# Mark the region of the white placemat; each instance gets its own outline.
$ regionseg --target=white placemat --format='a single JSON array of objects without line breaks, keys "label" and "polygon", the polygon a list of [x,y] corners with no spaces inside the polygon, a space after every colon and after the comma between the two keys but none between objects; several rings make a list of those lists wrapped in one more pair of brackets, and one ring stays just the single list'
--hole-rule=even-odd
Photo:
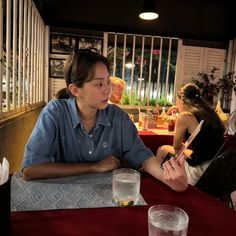
[{"label": "white placemat", "polygon": [[[104,173],[89,174],[70,177],[44,180],[25,181],[22,177],[22,173],[18,173],[12,176],[11,189],[11,211],[32,211],[45,210],[62,209],[85,208],[117,207],[112,198],[112,172],[108,172]],[[138,202],[135,206],[142,205],[148,205],[140,194]]]}]

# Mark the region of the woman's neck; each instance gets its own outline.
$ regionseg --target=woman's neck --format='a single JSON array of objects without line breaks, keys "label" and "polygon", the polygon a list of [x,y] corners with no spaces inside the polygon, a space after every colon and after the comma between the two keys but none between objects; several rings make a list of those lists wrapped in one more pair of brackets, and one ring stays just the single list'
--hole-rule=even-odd
[{"label": "woman's neck", "polygon": [[82,115],[81,111],[80,114],[80,118],[84,123],[88,123],[93,121],[96,120],[96,114],[92,116],[86,116]]},{"label": "woman's neck", "polygon": [[82,121],[84,122],[88,122],[96,120],[97,110],[97,109],[92,108],[92,109],[87,106],[89,105],[84,106],[81,104],[77,102],[77,106],[79,111],[79,115]]}]

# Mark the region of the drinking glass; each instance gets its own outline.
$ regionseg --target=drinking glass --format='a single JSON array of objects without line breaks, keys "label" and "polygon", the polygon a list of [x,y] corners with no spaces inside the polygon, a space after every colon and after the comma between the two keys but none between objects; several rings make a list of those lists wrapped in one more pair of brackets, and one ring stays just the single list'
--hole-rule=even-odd
[{"label": "drinking glass", "polygon": [[138,128],[141,129],[143,128],[143,114],[146,114],[142,112],[139,112],[138,123]]},{"label": "drinking glass", "polygon": [[174,132],[175,128],[175,120],[172,118],[171,117],[168,121],[168,131],[170,132]]},{"label": "drinking glass", "polygon": [[119,169],[113,170],[113,184],[112,182],[113,197],[114,201],[120,206],[131,206],[136,204],[138,200],[140,192],[140,173],[137,171],[133,169],[127,168],[123,168]]},{"label": "drinking glass", "polygon": [[148,209],[148,220],[149,236],[186,236],[187,234],[189,218],[186,212],[179,208],[174,206],[168,205],[155,205]]},{"label": "drinking glass", "polygon": [[148,114],[143,113],[141,114],[142,118],[142,130],[148,130]]}]

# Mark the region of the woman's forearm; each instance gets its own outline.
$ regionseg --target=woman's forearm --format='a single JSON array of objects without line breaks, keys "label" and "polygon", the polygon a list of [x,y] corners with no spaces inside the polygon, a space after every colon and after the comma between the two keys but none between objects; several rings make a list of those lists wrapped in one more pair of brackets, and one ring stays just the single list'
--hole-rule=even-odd
[{"label": "woman's forearm", "polygon": [[63,177],[71,176],[81,174],[98,172],[96,168],[96,163],[87,163],[77,164],[71,163],[73,164],[63,163],[45,163],[43,164],[33,165],[24,169],[23,172],[23,178],[26,180],[41,179],[45,179]]},{"label": "woman's forearm", "polygon": [[120,167],[120,160],[115,157],[111,155],[108,155],[102,160],[98,162],[94,163],[45,163],[41,164],[33,165],[24,169],[23,171],[24,179],[26,180],[41,179],[45,179],[63,177],[71,176],[89,173],[93,173],[104,172],[112,170]]},{"label": "woman's forearm", "polygon": [[171,158],[170,160],[165,162],[163,169],[160,167],[160,160],[157,158],[153,156],[148,159],[144,162],[144,170],[153,176],[167,185],[174,190],[180,192],[185,190],[188,186],[187,176],[186,173],[185,169],[184,164],[186,158],[185,156],[181,156],[179,163],[176,162],[175,158]]},{"label": "woman's forearm", "polygon": [[161,164],[160,159],[154,156],[149,158],[144,162],[143,167],[144,171],[145,171],[150,174],[154,177],[158,179],[163,182],[164,181],[163,178],[163,170],[161,168]]}]

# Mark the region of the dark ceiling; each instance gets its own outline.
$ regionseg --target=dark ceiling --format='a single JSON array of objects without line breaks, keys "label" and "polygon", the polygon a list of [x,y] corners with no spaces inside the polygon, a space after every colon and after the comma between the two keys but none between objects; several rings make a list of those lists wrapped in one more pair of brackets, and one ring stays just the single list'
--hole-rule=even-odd
[{"label": "dark ceiling", "polygon": [[81,29],[100,31],[142,34],[177,37],[188,39],[219,41],[227,41],[232,38],[236,37],[236,25],[233,21],[236,9],[234,0],[155,0],[159,15],[159,19],[152,21],[144,21],[138,18],[138,14],[143,4],[143,0],[119,0],[115,1],[109,0],[46,0],[34,0],[35,3],[46,24],[54,28]]}]

